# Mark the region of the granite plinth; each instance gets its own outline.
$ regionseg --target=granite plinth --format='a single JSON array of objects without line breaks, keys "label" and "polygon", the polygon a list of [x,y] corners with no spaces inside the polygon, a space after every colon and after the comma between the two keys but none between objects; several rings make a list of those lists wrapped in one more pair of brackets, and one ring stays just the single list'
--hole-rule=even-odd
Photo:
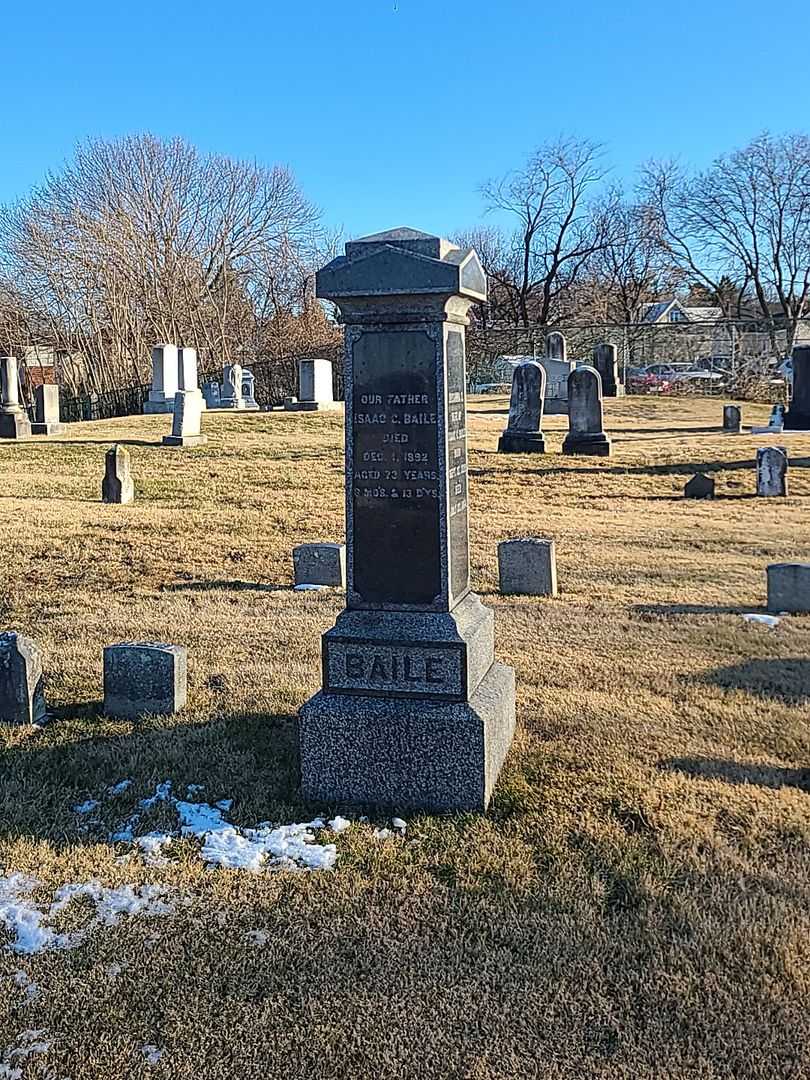
[{"label": "granite plinth", "polygon": [[498,452],[505,453],[545,453],[545,441],[542,433],[518,432],[511,432],[507,430],[500,435],[498,446]]},{"label": "granite plinth", "polygon": [[60,422],[45,422],[43,423],[31,423],[31,429],[32,435],[54,436],[65,434],[67,429],[67,425]]},{"label": "granite plinth", "polygon": [[305,401],[289,402],[285,399],[284,406],[285,411],[334,411],[342,408],[343,403],[339,401]]},{"label": "granite plinth", "polygon": [[192,435],[182,436],[168,435],[162,437],[162,443],[164,446],[177,447],[191,447],[203,445],[207,443],[207,436],[203,435]]},{"label": "granite plinth", "polygon": [[427,700],[464,701],[479,685],[492,664],[494,652],[494,612],[482,604],[478,595],[470,593],[452,612],[420,613],[345,610],[339,615],[333,628],[323,635],[323,688],[328,693],[381,697],[417,697]]},{"label": "granite plinth", "polygon": [[382,700],[319,691],[300,711],[301,783],[303,797],[318,802],[337,802],[405,810],[485,811],[510,744],[515,727],[515,680],[512,668],[494,663],[467,704],[389,698]]},{"label": "granite plinth", "polygon": [[569,434],[565,439],[562,446],[562,453],[573,455],[610,456],[611,450],[611,440],[603,433],[589,435],[578,435],[572,438]]},{"label": "granite plinth", "polygon": [[0,438],[15,439],[26,439],[32,436],[31,425],[25,414],[21,411],[19,412],[12,412],[0,413]]}]

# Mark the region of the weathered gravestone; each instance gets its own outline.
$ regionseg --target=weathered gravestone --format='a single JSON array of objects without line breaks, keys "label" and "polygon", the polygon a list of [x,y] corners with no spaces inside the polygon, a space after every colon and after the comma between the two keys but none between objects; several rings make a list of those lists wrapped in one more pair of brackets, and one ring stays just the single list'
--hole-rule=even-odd
[{"label": "weathered gravestone", "polygon": [[541,429],[545,395],[546,373],[541,364],[535,361],[528,360],[520,363],[515,367],[512,382],[508,423],[499,440],[498,452],[527,453],[543,453],[545,449],[544,437]]},{"label": "weathered gravestone", "polygon": [[203,398],[200,390],[177,391],[175,399],[172,433],[163,437],[162,441],[164,446],[185,447],[204,445],[207,441],[207,437],[201,434],[201,416],[203,404]]},{"label": "weathered gravestone", "polygon": [[32,434],[49,436],[63,434],[66,430],[66,425],[61,422],[60,411],[59,386],[50,384],[43,384],[36,387],[34,392],[35,402],[34,407],[35,421],[31,426]]},{"label": "weathered gravestone", "polygon": [[767,607],[769,612],[810,613],[810,563],[772,563],[767,566]]},{"label": "weathered gravestone", "polygon": [[331,410],[339,408],[339,403],[333,400],[332,362],[323,358],[304,358],[299,361],[298,370],[299,391],[298,398],[285,399],[284,406],[288,411],[308,411]]},{"label": "weathered gravestone", "polygon": [[616,397],[624,395],[625,389],[619,378],[618,365],[618,350],[616,345],[607,343],[600,343],[593,349],[593,366],[599,373],[602,380],[603,397]]},{"label": "weathered gravestone", "polygon": [[246,411],[259,411],[259,406],[255,398],[255,375],[248,369],[244,368],[242,375],[242,394],[244,401],[244,407]]},{"label": "weathered gravestone", "polygon": [[94,392],[88,392],[81,399],[81,410],[82,420],[87,421],[94,421],[100,419],[100,399],[98,393]]},{"label": "weathered gravestone", "polygon": [[242,384],[243,370],[241,365],[237,363],[223,365],[223,380],[220,392],[220,408],[227,409],[244,410],[245,404],[242,394]]},{"label": "weathered gravestone", "polygon": [[148,398],[143,407],[144,414],[157,414],[173,412],[174,398],[178,389],[179,373],[178,350],[176,345],[163,343],[152,347],[152,383]]},{"label": "weathered gravestone", "polygon": [[563,363],[567,362],[567,345],[565,337],[560,331],[551,331],[546,338],[546,358]]},{"label": "weathered gravestone", "polygon": [[772,408],[767,426],[751,426],[751,434],[775,433],[778,434],[783,431],[784,424],[785,408],[783,404],[774,404]]},{"label": "weathered gravestone", "polygon": [[0,438],[25,439],[31,436],[31,426],[27,416],[20,404],[19,389],[19,370],[17,358],[13,356],[0,357]]},{"label": "weathered gravestone", "polygon": [[684,488],[684,498],[698,499],[713,498],[715,491],[715,480],[702,473],[698,473],[687,482]]},{"label": "weathered gravestone", "polygon": [[554,541],[537,538],[521,538],[498,543],[499,586],[501,594],[515,594],[557,596],[556,558]]},{"label": "weathered gravestone", "polygon": [[792,387],[791,398],[788,410],[784,415],[784,429],[789,430],[810,430],[810,345],[794,347],[792,351]]},{"label": "weathered gravestone", "polygon": [[293,549],[294,578],[296,586],[312,585],[345,588],[346,580],[346,550],[345,545],[329,542],[300,544]]},{"label": "weathered gravestone", "polygon": [[603,414],[601,380],[598,372],[592,367],[584,365],[571,372],[568,381],[568,399],[569,431],[564,440],[562,450],[563,454],[575,454],[599,456],[609,456],[611,449],[611,442],[603,430]]},{"label": "weathered gravestone", "polygon": [[42,724],[46,718],[46,708],[41,657],[39,650],[33,641],[24,635],[14,632],[0,633],[0,721],[19,725]]},{"label": "weathered gravestone", "polygon": [[757,449],[756,465],[757,479],[757,495],[762,497],[781,496],[787,496],[787,478],[788,458],[787,449],[783,447],[766,447]]},{"label": "weathered gravestone", "polygon": [[104,715],[133,719],[148,713],[171,714],[180,711],[187,702],[187,649],[183,646],[146,642],[127,642],[105,647],[103,655],[104,677]]},{"label": "weathered gravestone", "polygon": [[105,474],[102,484],[102,499],[103,503],[120,504],[131,504],[134,500],[134,486],[131,474],[131,463],[129,451],[124,447],[117,445],[106,452],[105,459]]},{"label": "weathered gravestone", "polygon": [[208,409],[215,409],[220,408],[221,402],[221,388],[219,383],[214,380],[210,380],[203,383],[202,391],[205,402]]},{"label": "weathered gravestone", "polygon": [[484,810],[514,733],[514,671],[494,662],[493,615],[470,590],[469,567],[465,409],[465,330],[469,305],[486,297],[486,279],[476,254],[411,229],[398,229],[346,244],[346,254],[317,273],[317,296],[337,302],[345,324],[346,386],[347,607],[323,638],[323,689],[301,709],[299,730],[302,788],[305,798],[415,809]]},{"label": "weathered gravestone", "polygon": [[725,405],[723,409],[723,431],[726,432],[740,434],[742,427],[742,417],[741,410],[738,406],[732,405]]},{"label": "weathered gravestone", "polygon": [[567,359],[567,346],[565,337],[561,332],[555,331],[547,335],[545,342],[545,356],[538,358],[546,373],[545,410],[547,415],[566,415],[568,406],[568,378],[575,364]]}]

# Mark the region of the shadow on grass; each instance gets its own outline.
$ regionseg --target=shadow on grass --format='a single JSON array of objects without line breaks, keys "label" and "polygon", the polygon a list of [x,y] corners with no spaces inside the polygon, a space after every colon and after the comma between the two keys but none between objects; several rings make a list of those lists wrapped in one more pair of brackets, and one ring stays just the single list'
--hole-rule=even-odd
[{"label": "shadow on grass", "polygon": [[630,610],[632,614],[637,615],[644,619],[648,619],[656,617],[665,617],[673,615],[693,615],[736,614],[764,612],[764,608],[756,604],[747,606],[729,605],[673,604],[642,604],[632,606]]},{"label": "shadow on grass", "polygon": [[[92,702],[70,710],[69,718],[66,710],[51,710],[56,719],[40,732],[0,752],[0,803],[4,808],[0,838],[9,839],[28,835],[70,847],[104,843],[138,808],[138,801],[153,794],[157,784],[171,779],[174,796],[184,799],[189,785],[202,785],[202,792],[193,799],[212,803],[225,798],[235,800],[230,820],[250,825],[263,820],[286,822],[311,818],[299,797],[298,718],[290,714],[237,714],[205,723],[183,722],[180,718],[146,717],[136,722],[105,721],[95,715],[99,703]],[[99,800],[101,806],[90,816],[75,815],[72,807],[88,798]],[[111,797],[108,790],[125,778],[133,781],[123,796]],[[137,834],[155,827],[144,813]]]},{"label": "shadow on grass", "polygon": [[[690,476],[697,472],[711,472],[722,473],[740,470],[750,472],[753,481],[756,466],[754,454],[749,458],[737,461],[721,461],[675,462],[657,465],[618,465],[598,467],[578,467],[578,462],[584,459],[580,456],[571,455],[566,459],[572,464],[567,468],[553,465],[548,468],[522,469],[522,475],[547,475],[568,473],[602,475],[663,475]],[[789,469],[810,467],[810,457],[789,458]],[[495,450],[479,450],[474,452],[483,456],[504,457]],[[491,473],[492,469],[471,468],[468,473],[473,476]]]},{"label": "shadow on grass", "polygon": [[68,439],[62,438],[58,440],[59,445],[65,446],[96,445],[104,445],[108,446],[115,445],[130,446],[159,447],[163,446],[161,440],[127,439],[118,438],[113,436],[105,439]]},{"label": "shadow on grass", "polygon": [[179,582],[163,585],[161,589],[162,592],[179,592],[188,591],[192,592],[223,591],[259,591],[264,592],[287,591],[293,591],[293,585],[279,585],[263,583],[249,582],[241,580],[222,580],[217,579],[209,581],[199,581]]},{"label": "shadow on grass", "polygon": [[731,760],[704,758],[675,758],[665,760],[659,763],[659,767],[667,771],[682,773],[698,780],[717,780],[728,783],[742,785],[749,784],[774,789],[785,787],[794,787],[810,792],[810,768],[800,769],[792,769],[769,765],[743,764]]},{"label": "shadow on grass", "polygon": [[810,659],[800,658],[755,659],[739,664],[712,670],[704,676],[704,680],[725,689],[743,690],[761,697],[794,704],[810,697]]}]

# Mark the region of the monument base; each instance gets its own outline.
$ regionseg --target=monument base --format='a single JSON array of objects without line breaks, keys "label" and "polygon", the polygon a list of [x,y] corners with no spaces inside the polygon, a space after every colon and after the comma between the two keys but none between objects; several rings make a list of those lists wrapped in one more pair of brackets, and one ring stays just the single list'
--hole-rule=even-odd
[{"label": "monument base", "polygon": [[307,401],[287,402],[285,399],[284,406],[285,411],[334,411],[342,408],[344,402],[336,401]]},{"label": "monument base", "polygon": [[163,436],[162,443],[165,446],[180,447],[191,447],[207,444],[207,436],[203,435],[176,436],[171,435]]},{"label": "monument base", "polygon": [[743,429],[742,428],[742,424],[731,427],[723,427],[722,430],[724,434],[741,434]]},{"label": "monument base", "polygon": [[351,696],[320,691],[301,708],[299,727],[302,796],[310,801],[406,810],[443,811],[484,811],[490,801],[497,777],[511,743],[515,725],[515,678],[513,669],[494,662],[467,703],[432,702],[423,700]]},{"label": "monument base", "polygon": [[617,385],[613,387],[603,388],[603,398],[612,397],[622,397],[626,396],[626,389],[624,385]]},{"label": "monument base", "polygon": [[53,436],[65,434],[67,429],[67,425],[60,422],[54,422],[36,423],[31,423],[31,429],[32,435]]},{"label": "monument base", "polygon": [[610,456],[611,450],[611,441],[604,432],[593,435],[579,435],[575,436],[567,435],[562,446],[562,453],[572,455]]},{"label": "monument base", "polygon": [[500,436],[498,447],[498,453],[545,453],[545,440],[542,432],[533,433],[529,432],[511,432],[507,429]]},{"label": "monument base", "polygon": [[174,398],[165,400],[157,401],[148,400],[144,403],[143,412],[146,415],[152,415],[174,413]]},{"label": "monument base", "polygon": [[31,437],[32,432],[31,425],[25,414],[21,411],[10,413],[0,413],[0,438],[15,439],[26,439]]}]

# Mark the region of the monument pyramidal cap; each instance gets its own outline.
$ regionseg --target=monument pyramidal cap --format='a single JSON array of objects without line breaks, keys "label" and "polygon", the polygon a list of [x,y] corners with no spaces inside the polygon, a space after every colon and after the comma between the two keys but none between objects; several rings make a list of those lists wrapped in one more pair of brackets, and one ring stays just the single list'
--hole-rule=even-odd
[{"label": "monument pyramidal cap", "polygon": [[494,661],[494,615],[470,589],[467,483],[465,332],[470,304],[486,298],[486,278],[476,253],[414,229],[399,228],[347,243],[344,254],[317,272],[316,294],[339,305],[345,327],[347,602],[334,627],[322,637],[322,689],[302,707],[299,726],[302,790],[307,799],[402,809],[485,810],[511,740],[515,721],[514,671]]}]

